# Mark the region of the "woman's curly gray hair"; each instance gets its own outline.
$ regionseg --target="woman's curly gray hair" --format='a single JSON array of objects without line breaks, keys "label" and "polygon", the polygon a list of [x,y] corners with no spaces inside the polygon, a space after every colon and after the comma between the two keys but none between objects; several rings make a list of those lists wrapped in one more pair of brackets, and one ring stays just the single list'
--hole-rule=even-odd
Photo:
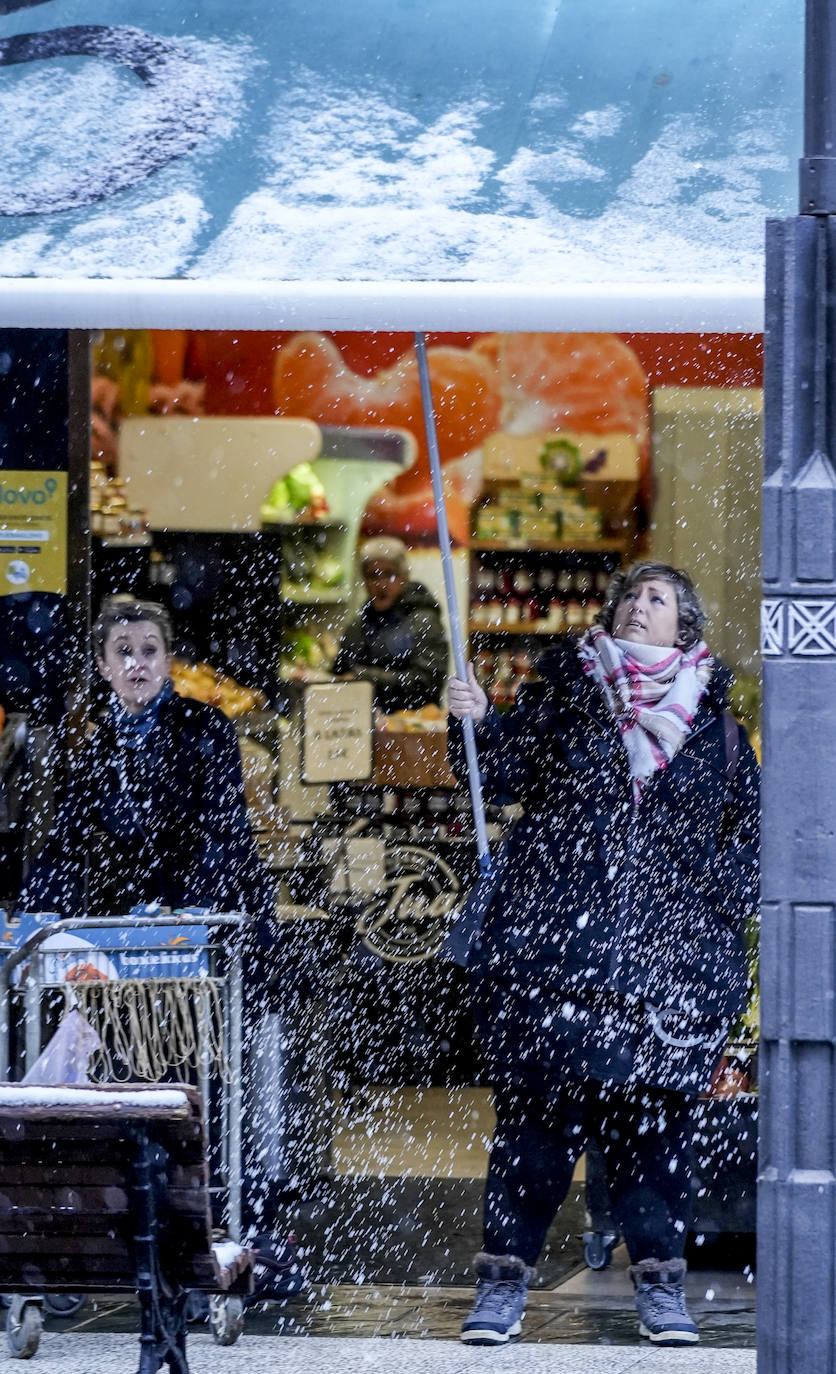
[{"label": "woman's curly gray hair", "polygon": [[659,562],[642,561],[633,564],[626,571],[614,573],[608,585],[603,607],[595,618],[608,634],[612,633],[615,611],[622,598],[639,584],[655,578],[666,581],[674,587],[677,600],[679,627],[677,645],[683,649],[691,649],[700,639],[706,617],[703,607],[690,576],[684,571]]}]

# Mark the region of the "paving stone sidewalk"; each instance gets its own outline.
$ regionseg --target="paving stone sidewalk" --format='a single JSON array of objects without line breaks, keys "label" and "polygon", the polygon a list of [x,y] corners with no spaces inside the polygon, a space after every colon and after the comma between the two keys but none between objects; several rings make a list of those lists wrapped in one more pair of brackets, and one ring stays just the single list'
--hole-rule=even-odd
[{"label": "paving stone sidewalk", "polygon": [[[756,1374],[756,1351],[748,1349],[693,1348],[683,1351],[635,1346],[543,1344],[521,1342],[499,1350],[468,1349],[453,1341],[383,1337],[365,1339],[334,1337],[272,1337],[246,1333],[234,1347],[221,1348],[205,1333],[190,1334],[187,1353],[192,1374],[326,1374],[453,1374],[473,1374],[489,1366],[490,1374]],[[45,1332],[31,1368],[34,1374],[124,1374],[136,1365],[139,1345],[135,1335],[102,1333],[90,1334]]]}]

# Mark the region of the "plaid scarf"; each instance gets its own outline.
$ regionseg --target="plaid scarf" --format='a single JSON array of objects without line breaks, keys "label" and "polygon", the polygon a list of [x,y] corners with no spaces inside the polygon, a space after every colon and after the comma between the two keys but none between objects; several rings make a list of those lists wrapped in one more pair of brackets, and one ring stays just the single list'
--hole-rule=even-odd
[{"label": "plaid scarf", "polygon": [[713,660],[705,643],[701,641],[688,650],[639,644],[612,638],[600,627],[592,627],[578,643],[584,673],[591,675],[601,689],[614,716],[628,755],[635,805],[640,801],[643,784],[658,769],[665,769],[689,734],[697,708],[713,670]]}]

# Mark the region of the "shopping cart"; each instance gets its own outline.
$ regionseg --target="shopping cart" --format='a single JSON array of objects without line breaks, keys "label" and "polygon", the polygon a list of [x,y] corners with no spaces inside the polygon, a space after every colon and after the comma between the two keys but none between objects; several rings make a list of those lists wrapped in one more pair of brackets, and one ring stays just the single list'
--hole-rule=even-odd
[{"label": "shopping cart", "polygon": [[[235,934],[249,919],[239,914],[182,913],[57,920],[50,915],[27,915],[16,924],[0,928],[0,1079],[11,1080],[28,1072],[38,1060],[44,1041],[62,1012],[76,1006],[98,1035],[100,1046],[91,1059],[89,1074],[96,1081],[186,1082],[200,1088],[209,1135],[210,1197],[230,1239],[240,1241],[242,1210],[242,1117],[243,975],[239,941],[217,937]],[[209,1321],[216,1341],[230,1344],[243,1327],[241,1298],[218,1296],[210,1300]]]}]

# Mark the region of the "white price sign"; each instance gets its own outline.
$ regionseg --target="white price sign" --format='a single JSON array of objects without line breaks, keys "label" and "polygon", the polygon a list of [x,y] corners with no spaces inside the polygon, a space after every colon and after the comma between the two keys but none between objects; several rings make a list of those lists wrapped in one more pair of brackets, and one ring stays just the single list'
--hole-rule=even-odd
[{"label": "white price sign", "polygon": [[367,780],[371,776],[373,757],[372,704],[372,685],[365,682],[324,683],[306,686],[304,699],[303,750],[303,780],[307,783],[319,783]]}]

